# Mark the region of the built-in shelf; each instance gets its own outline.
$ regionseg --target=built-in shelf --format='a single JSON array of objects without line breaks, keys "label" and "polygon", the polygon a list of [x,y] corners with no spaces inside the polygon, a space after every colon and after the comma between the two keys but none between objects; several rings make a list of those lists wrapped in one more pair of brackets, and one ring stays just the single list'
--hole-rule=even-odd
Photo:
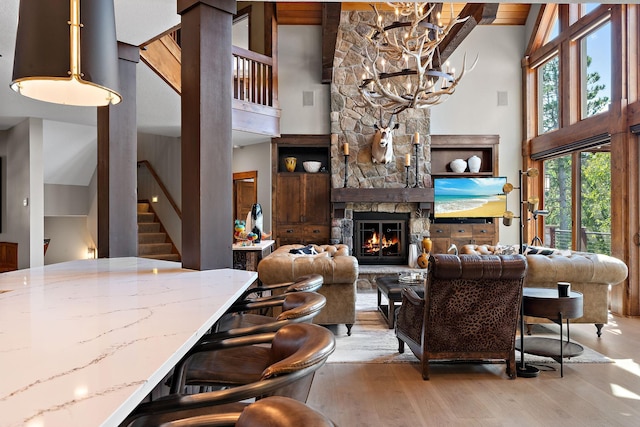
[{"label": "built-in shelf", "polygon": [[433,188],[395,188],[391,189],[387,188],[334,188],[331,192],[331,202],[336,203],[361,202],[386,203],[432,203],[434,199],[434,193]]}]

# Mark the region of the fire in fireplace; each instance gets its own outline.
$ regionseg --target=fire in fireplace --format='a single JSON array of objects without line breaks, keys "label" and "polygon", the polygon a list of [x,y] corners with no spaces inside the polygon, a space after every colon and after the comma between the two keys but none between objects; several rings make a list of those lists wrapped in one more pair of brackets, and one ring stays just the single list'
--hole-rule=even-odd
[{"label": "fire in fireplace", "polygon": [[360,264],[407,264],[407,225],[410,214],[381,213],[377,212],[354,212],[354,220],[355,242],[354,253]]}]

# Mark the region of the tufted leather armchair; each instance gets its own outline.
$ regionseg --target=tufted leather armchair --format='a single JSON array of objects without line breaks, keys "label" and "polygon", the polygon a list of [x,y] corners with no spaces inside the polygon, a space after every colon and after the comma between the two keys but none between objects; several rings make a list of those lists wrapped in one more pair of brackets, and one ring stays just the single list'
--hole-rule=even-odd
[{"label": "tufted leather armchair", "polygon": [[290,282],[303,275],[318,274],[323,277],[323,283],[318,292],[326,297],[326,306],[319,315],[314,318],[314,323],[324,325],[346,324],[348,336],[356,318],[355,302],[356,298],[356,289],[359,267],[357,259],[349,254],[349,247],[343,244],[336,245],[312,245],[318,254],[310,255],[301,255],[289,253],[291,249],[299,249],[305,247],[301,245],[284,245],[263,259],[258,265],[258,277],[265,286],[283,282]]},{"label": "tufted leather armchair", "polygon": [[396,332],[399,344],[399,352],[403,354],[405,342],[420,360],[423,379],[429,379],[429,363],[433,360],[463,360],[472,361],[505,360],[507,374],[512,378],[516,378],[515,339],[521,302],[523,283],[527,268],[526,259],[521,255],[459,255],[440,254],[431,256],[425,289],[424,300],[409,288],[403,290],[403,301],[397,315]]}]

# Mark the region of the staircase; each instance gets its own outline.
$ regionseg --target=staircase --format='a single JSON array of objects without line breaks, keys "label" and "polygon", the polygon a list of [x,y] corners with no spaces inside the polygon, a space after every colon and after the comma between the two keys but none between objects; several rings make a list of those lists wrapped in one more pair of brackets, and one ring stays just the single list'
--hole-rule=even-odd
[{"label": "staircase", "polygon": [[140,257],[171,261],[181,261],[180,255],[175,246],[165,231],[162,225],[157,218],[149,202],[145,201],[139,201],[137,207],[138,235],[138,256]]}]

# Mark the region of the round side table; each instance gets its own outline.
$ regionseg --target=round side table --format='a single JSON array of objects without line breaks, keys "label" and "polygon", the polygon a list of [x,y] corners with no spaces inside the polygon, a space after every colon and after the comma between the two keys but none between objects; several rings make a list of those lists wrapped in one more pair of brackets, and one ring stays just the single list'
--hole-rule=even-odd
[{"label": "round side table", "polygon": [[[522,315],[527,316],[547,318],[560,326],[560,339],[537,337],[530,337],[524,340],[524,319],[521,319],[521,333],[520,346],[516,342],[516,347],[519,351],[537,355],[550,357],[560,362],[561,377],[563,377],[563,358],[577,356],[583,352],[583,347],[578,344],[570,342],[569,320],[583,316],[583,295],[578,292],[570,292],[569,297],[559,297],[557,289],[537,288],[523,288]],[[563,322],[566,318],[567,337],[565,343],[563,335]]]}]

